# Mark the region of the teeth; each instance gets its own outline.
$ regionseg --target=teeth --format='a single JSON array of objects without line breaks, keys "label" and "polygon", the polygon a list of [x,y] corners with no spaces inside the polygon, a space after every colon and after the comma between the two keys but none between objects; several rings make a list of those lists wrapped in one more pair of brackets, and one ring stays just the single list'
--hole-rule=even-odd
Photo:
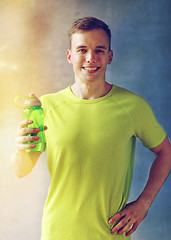
[{"label": "teeth", "polygon": [[90,71],[94,71],[98,69],[99,68],[90,68],[84,67],[84,69]]}]

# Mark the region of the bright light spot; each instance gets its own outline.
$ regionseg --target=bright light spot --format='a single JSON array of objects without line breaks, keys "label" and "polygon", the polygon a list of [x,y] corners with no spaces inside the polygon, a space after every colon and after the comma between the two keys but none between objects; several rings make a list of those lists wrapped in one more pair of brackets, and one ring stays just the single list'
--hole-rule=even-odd
[{"label": "bright light spot", "polygon": [[0,64],[0,69],[2,69],[6,68],[6,63],[1,61]]},{"label": "bright light spot", "polygon": [[11,71],[18,71],[19,70],[19,66],[16,64],[8,63],[4,61],[0,61],[0,71],[6,71],[4,70]]},{"label": "bright light spot", "polygon": [[19,66],[14,64],[15,65],[11,65],[11,70],[16,71],[20,70],[19,69]]}]

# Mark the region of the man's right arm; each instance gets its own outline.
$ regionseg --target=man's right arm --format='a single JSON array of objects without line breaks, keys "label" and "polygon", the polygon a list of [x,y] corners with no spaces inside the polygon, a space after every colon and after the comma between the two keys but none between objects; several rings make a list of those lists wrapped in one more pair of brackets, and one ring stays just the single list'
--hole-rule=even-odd
[{"label": "man's right arm", "polygon": [[[16,137],[16,150],[11,159],[12,168],[15,173],[17,177],[21,178],[27,175],[31,172],[35,165],[41,154],[41,152],[27,152],[24,150],[28,149],[32,149],[36,147],[36,145],[35,144],[29,145],[24,143],[27,142],[37,141],[39,138],[36,136],[28,136],[25,134],[32,133],[37,133],[41,130],[37,128],[24,127],[27,125],[32,124],[32,121],[28,120],[25,120],[21,122],[17,130]],[[47,129],[45,126],[45,130]]]}]

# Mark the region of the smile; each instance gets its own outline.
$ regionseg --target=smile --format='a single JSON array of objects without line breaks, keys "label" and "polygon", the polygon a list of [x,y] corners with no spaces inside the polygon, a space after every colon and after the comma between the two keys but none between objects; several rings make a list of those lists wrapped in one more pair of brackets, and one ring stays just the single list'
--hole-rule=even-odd
[{"label": "smile", "polygon": [[85,70],[90,71],[96,71],[101,67],[81,67]]}]

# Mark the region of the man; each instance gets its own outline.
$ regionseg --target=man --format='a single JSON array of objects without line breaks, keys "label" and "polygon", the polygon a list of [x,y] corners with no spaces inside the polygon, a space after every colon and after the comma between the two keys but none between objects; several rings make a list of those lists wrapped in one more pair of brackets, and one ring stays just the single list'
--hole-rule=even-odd
[{"label": "man", "polygon": [[[111,36],[108,26],[103,22],[95,18],[83,18],[74,22],[69,33],[70,41],[70,48],[67,52],[68,62],[73,65],[73,70],[75,74],[75,81],[73,85],[57,93],[45,95],[41,97],[45,113],[45,123],[48,127],[46,133],[47,143],[48,167],[51,178],[51,182],[44,210],[42,226],[42,240],[62,239],[69,240],[102,240],[129,239],[131,235],[146,216],[149,208],[169,173],[170,169],[170,163],[171,149],[169,141],[163,128],[158,124],[150,107],[143,98],[127,90],[105,82],[106,66],[112,62],[113,54],[110,46]],[[127,204],[132,178],[136,136],[140,139],[145,147],[149,148],[156,156],[152,166],[146,186],[138,199],[131,203]],[[13,168],[18,177],[22,177],[31,172],[41,153],[26,153],[24,149],[34,148],[35,144],[27,146],[24,142],[37,140],[36,136],[30,137],[24,135],[28,133],[36,133],[40,129],[24,128],[31,121],[22,121],[17,132],[17,150],[12,162]]]}]

